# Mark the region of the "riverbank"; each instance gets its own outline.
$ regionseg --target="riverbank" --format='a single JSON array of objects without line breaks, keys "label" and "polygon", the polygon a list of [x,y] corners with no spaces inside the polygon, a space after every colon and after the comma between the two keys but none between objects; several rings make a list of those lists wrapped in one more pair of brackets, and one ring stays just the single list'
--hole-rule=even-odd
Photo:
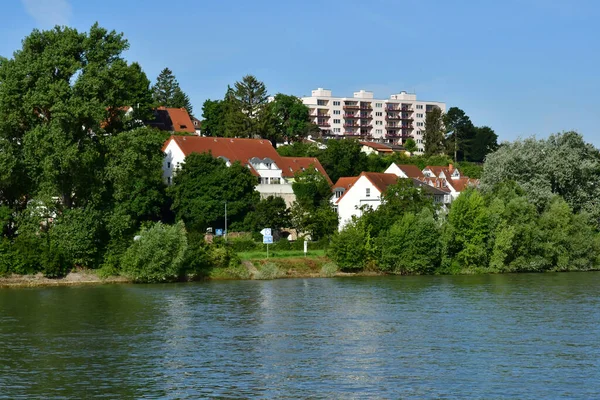
[{"label": "riverbank", "polygon": [[[215,268],[209,271],[205,275],[188,277],[186,281],[217,280],[253,280],[299,278],[345,277],[354,276],[381,276],[385,273],[371,271],[347,272],[338,271],[336,266],[325,256],[299,257],[277,258],[244,260],[239,266],[226,268]],[[71,272],[62,278],[46,278],[40,273],[33,275],[19,275],[15,274],[0,277],[0,288],[67,286],[134,283],[128,277],[119,276],[100,277],[95,270],[77,270]]]}]

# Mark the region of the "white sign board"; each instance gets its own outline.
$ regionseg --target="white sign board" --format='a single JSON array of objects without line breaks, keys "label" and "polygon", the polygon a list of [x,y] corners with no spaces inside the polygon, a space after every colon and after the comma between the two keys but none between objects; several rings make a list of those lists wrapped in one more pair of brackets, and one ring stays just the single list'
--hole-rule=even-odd
[{"label": "white sign board", "polygon": [[265,228],[259,232],[264,236],[271,236],[272,234],[271,228]]},{"label": "white sign board", "polygon": [[273,236],[271,235],[264,235],[263,238],[263,244],[272,244],[273,242]]}]

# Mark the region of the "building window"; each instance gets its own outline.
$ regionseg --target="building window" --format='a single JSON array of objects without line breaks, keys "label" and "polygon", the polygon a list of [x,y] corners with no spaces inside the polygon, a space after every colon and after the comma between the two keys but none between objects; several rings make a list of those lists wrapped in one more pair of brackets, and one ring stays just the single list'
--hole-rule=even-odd
[{"label": "building window", "polygon": [[376,133],[378,134],[382,134],[382,132],[383,134],[382,129],[376,129]]},{"label": "building window", "polygon": [[423,122],[417,122],[417,126],[421,127],[425,125],[424,124]]},{"label": "building window", "polygon": [[376,102],[375,107],[380,108],[382,107],[382,103],[377,103]]},{"label": "building window", "polygon": [[341,113],[341,111],[339,110],[333,110],[333,114],[336,115],[340,115]]},{"label": "building window", "polygon": [[334,124],[338,124],[342,122],[341,121],[340,119],[334,119],[333,122]]},{"label": "building window", "polygon": [[383,125],[383,121],[375,121],[375,124],[378,125]]},{"label": "building window", "polygon": [[423,105],[416,105],[416,109],[423,109]]},{"label": "building window", "polygon": [[317,105],[322,106],[323,106],[327,105],[327,101],[325,100],[317,100]]},{"label": "building window", "polygon": [[341,128],[333,128],[333,132],[335,133],[339,133],[341,132]]},{"label": "building window", "polygon": [[423,114],[422,113],[418,113],[416,114],[417,118],[423,118]]},{"label": "building window", "polygon": [[377,112],[376,111],[375,116],[383,116],[383,112]]},{"label": "building window", "polygon": [[366,188],[366,197],[370,197],[370,188]]},{"label": "building window", "polygon": [[340,106],[340,101],[333,101],[333,105],[336,106]]},{"label": "building window", "polygon": [[170,169],[171,167],[171,163],[169,162],[167,162],[167,169]]}]

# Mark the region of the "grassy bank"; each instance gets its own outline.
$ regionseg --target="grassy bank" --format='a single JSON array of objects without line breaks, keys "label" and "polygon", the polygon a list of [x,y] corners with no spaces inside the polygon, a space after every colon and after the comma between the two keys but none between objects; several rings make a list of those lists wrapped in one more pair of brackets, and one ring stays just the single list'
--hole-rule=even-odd
[{"label": "grassy bank", "polygon": [[[277,250],[273,251],[269,250],[268,259],[298,258],[304,258],[304,252],[300,250]],[[238,257],[242,260],[260,260],[267,259],[267,251],[248,251],[246,252],[237,252]],[[325,257],[325,250],[313,250],[307,252],[306,258]]]}]

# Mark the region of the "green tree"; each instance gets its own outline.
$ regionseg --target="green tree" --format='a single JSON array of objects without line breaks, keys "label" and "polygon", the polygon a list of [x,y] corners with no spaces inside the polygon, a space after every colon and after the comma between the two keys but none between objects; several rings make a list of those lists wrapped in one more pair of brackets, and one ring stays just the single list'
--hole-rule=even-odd
[{"label": "green tree", "polygon": [[425,155],[426,157],[443,154],[445,150],[445,137],[443,119],[443,113],[439,107],[433,107],[433,109],[426,113],[425,128],[424,138],[425,146]]},{"label": "green tree", "polygon": [[295,96],[287,95],[281,93],[274,96],[274,101],[269,104],[270,110],[274,118],[274,125],[275,139],[290,142],[298,142],[312,133],[318,132],[318,127],[310,121],[308,107],[302,103],[302,100]]},{"label": "green tree", "polygon": [[573,132],[552,135],[547,139],[530,138],[503,144],[498,150],[487,156],[481,180],[481,187],[484,192],[491,192],[495,186],[504,181],[509,180],[517,182],[527,194],[528,198],[541,210],[545,209],[555,193],[562,196],[576,213],[584,210],[591,213],[600,223],[600,206],[597,201],[600,195],[600,159],[597,149],[584,141],[582,136]]},{"label": "green tree", "polygon": [[423,209],[419,214],[405,213],[402,218],[393,225],[381,238],[381,250],[379,264],[381,269],[400,274],[425,274],[433,272],[439,265],[441,253],[440,231],[430,209]]},{"label": "green tree", "polygon": [[319,159],[320,162],[333,182],[335,182],[341,177],[359,176],[362,172],[367,170],[367,155],[361,151],[362,147],[357,140],[349,139],[343,139],[341,140],[328,140],[327,147],[322,153]]},{"label": "green tree", "polygon": [[121,260],[123,272],[137,282],[162,282],[176,280],[180,275],[188,244],[184,225],[181,221],[174,225],[165,225],[159,222],[148,228],[144,228],[139,232],[138,237],[127,250]]},{"label": "green tree", "polygon": [[475,135],[475,128],[470,119],[463,110],[457,107],[451,107],[443,117],[443,123],[446,130],[446,146],[448,155],[453,156],[454,161],[458,162],[459,159],[464,160],[469,159],[471,152],[472,142]]},{"label": "green tree", "polygon": [[497,136],[491,127],[484,126],[475,128],[475,134],[472,140],[470,148],[469,157],[470,161],[477,162],[483,162],[488,154],[498,149]]},{"label": "green tree", "polygon": [[297,141],[290,144],[277,147],[277,151],[281,156],[288,157],[317,157],[317,158],[321,155],[322,151],[316,143],[306,143],[301,141]]},{"label": "green tree", "polygon": [[225,98],[227,105],[224,115],[225,119],[226,132],[226,136],[230,136],[252,138],[259,137],[268,138],[269,128],[268,124],[269,116],[267,105],[268,105],[268,96],[265,84],[251,75],[246,75],[239,81],[234,84],[234,89],[228,88]]},{"label": "green tree", "polygon": [[412,154],[416,152],[418,148],[417,149],[417,145],[414,139],[410,138],[405,141],[404,146],[405,149]]},{"label": "green tree", "polygon": [[155,103],[160,106],[175,108],[185,108],[190,116],[193,116],[193,110],[188,97],[182,90],[173,72],[168,68],[164,68],[159,74],[152,88],[152,96]]},{"label": "green tree", "polygon": [[257,232],[266,227],[272,228],[275,232],[283,228],[287,228],[291,226],[291,220],[290,213],[283,198],[279,197],[269,196],[266,198],[261,200],[254,206],[254,210],[247,215],[245,221],[247,227],[253,232]]},{"label": "green tree", "polygon": [[372,253],[373,240],[369,230],[363,219],[356,219],[344,226],[341,231],[334,234],[327,252],[330,257],[344,270],[353,270],[365,268],[369,263]]},{"label": "green tree", "polygon": [[332,235],[337,228],[338,220],[337,214],[333,209],[329,200],[332,194],[327,180],[313,168],[309,168],[304,171],[297,173],[295,177],[295,181],[292,185],[296,200],[292,205],[290,210],[291,214],[292,224],[298,231],[310,235],[312,240],[317,240]]},{"label": "green tree", "polygon": [[227,203],[228,225],[229,229],[236,229],[236,225],[242,224],[245,217],[252,209],[253,205],[259,202],[259,194],[255,191],[256,179],[247,168],[237,162],[228,167],[222,159],[215,158],[209,153],[193,153],[186,157],[185,162],[174,178],[174,184],[168,188],[168,192],[172,199],[172,208],[177,218],[184,221],[189,231],[202,233],[209,227],[224,227],[224,213],[225,203]]},{"label": "green tree", "polygon": [[202,113],[203,117],[202,126],[202,134],[206,136],[224,137],[225,135],[224,114],[226,105],[224,100],[213,100],[207,99],[203,104]]}]

